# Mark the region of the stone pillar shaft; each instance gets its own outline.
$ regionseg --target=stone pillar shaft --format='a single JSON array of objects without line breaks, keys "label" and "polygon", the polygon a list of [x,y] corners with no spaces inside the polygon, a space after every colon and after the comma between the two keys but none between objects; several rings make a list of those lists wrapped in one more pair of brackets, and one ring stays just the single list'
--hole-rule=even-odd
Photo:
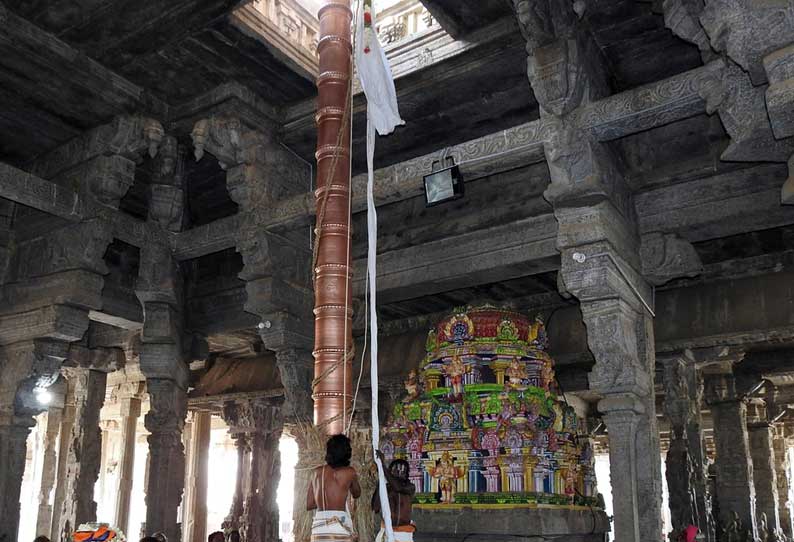
[{"label": "stone pillar shaft", "polygon": [[51,532],[53,515],[50,503],[50,494],[56,483],[58,437],[61,426],[63,408],[51,407],[48,411],[44,454],[43,458],[36,531],[37,536],[40,534],[47,535]]},{"label": "stone pillar shaft", "polygon": [[235,491],[230,511],[223,523],[224,532],[240,529],[240,522],[243,511],[245,492],[245,487],[248,477],[250,458],[250,451],[249,442],[247,436],[243,434],[238,434],[231,436],[234,440],[238,457],[235,487]]},{"label": "stone pillar shaft", "polygon": [[69,446],[75,415],[75,407],[73,403],[73,386],[69,386],[66,396],[66,400],[61,419],[55,491],[52,508],[52,517],[51,524],[50,539],[54,541],[59,539],[60,518],[63,505],[64,497],[66,493],[66,483],[67,461]]},{"label": "stone pillar shaft", "polygon": [[184,542],[205,542],[207,534],[207,501],[208,479],[208,465],[212,415],[208,411],[196,411],[194,415],[192,427],[191,449],[188,455],[191,488],[190,493],[190,501],[186,503],[183,538]]},{"label": "stone pillar shaft", "polygon": [[165,533],[169,540],[180,540],[178,521],[178,510],[183,493],[185,461],[182,435],[187,409],[187,393],[172,380],[158,379],[147,379],[147,385],[150,401],[150,409],[145,418],[145,427],[151,433],[148,437],[149,449],[149,473],[146,490],[146,529],[149,534],[160,531]]},{"label": "stone pillar shaft", "polygon": [[758,520],[765,513],[769,532],[773,532],[780,527],[778,501],[777,477],[775,467],[776,460],[774,455],[773,440],[774,429],[770,423],[764,422],[751,422],[748,426],[748,435],[753,467],[753,479],[756,498],[756,516]]},{"label": "stone pillar shaft", "polygon": [[279,445],[283,424],[280,407],[255,408],[254,424],[256,428],[250,433],[251,451],[251,464],[249,476],[250,484],[244,500],[243,514],[241,518],[241,541],[246,542],[277,542],[279,538],[279,517],[276,493],[280,477],[280,456]]},{"label": "stone pillar shaft", "polygon": [[[618,540],[628,540],[641,541],[640,528],[638,478],[637,452],[635,446],[638,426],[642,420],[642,410],[638,411],[633,407],[639,407],[639,403],[634,403],[631,408],[612,410],[604,413],[604,420],[609,430],[609,443],[610,477],[613,497],[614,531]],[[602,409],[603,400],[598,406]]]},{"label": "stone pillar shaft", "polygon": [[64,483],[65,489],[62,509],[59,520],[59,537],[62,542],[70,542],[73,531],[82,523],[96,520],[96,503],[93,499],[94,495],[94,487],[99,475],[101,452],[101,432],[99,426],[100,412],[105,396],[107,374],[100,371],[70,368],[67,374],[74,391],[75,407],[75,416],[70,438]]},{"label": "stone pillar shaft", "polygon": [[753,468],[750,452],[747,428],[747,408],[744,400],[728,400],[711,404],[711,409],[714,422],[714,436],[716,447],[716,488],[720,511],[720,524],[724,526],[731,524],[733,512],[737,513],[745,528],[751,532],[753,537],[757,536],[755,505],[755,490],[753,484]]},{"label": "stone pillar shaft", "polygon": [[129,522],[130,502],[133,483],[135,450],[137,425],[141,409],[141,399],[137,397],[122,397],[120,406],[121,416],[121,456],[119,462],[119,471],[117,497],[115,511],[116,526],[125,533],[129,532]]},{"label": "stone pillar shaft", "polygon": [[18,532],[20,511],[20,495],[22,479],[24,474],[26,455],[26,441],[33,423],[32,419],[23,421],[16,420],[11,423],[0,426],[0,540],[16,541]]},{"label": "stone pillar shaft", "polygon": [[608,429],[610,442],[610,462],[616,540],[636,542],[662,539],[661,504],[661,454],[656,419],[652,368],[655,364],[652,324],[648,317],[620,299],[605,299],[592,302],[582,302],[581,307],[588,334],[588,344],[596,359],[596,363],[590,375],[590,387],[603,397],[598,406]]},{"label": "stone pillar shaft", "polygon": [[792,527],[792,517],[789,498],[790,484],[790,470],[789,457],[786,439],[783,433],[783,427],[779,426],[775,428],[773,440],[773,446],[775,455],[778,495],[778,506],[780,526],[784,534],[790,539],[794,534]]},{"label": "stone pillar shaft", "polygon": [[674,536],[680,534],[687,525],[694,523],[699,527],[707,542],[714,542],[715,535],[706,477],[706,456],[701,427],[702,419],[701,413],[703,396],[702,381],[695,366],[695,361],[689,353],[686,352],[659,359],[664,367],[664,382],[665,394],[664,409],[671,426],[670,446],[666,458],[666,474],[668,485],[670,511]]}]

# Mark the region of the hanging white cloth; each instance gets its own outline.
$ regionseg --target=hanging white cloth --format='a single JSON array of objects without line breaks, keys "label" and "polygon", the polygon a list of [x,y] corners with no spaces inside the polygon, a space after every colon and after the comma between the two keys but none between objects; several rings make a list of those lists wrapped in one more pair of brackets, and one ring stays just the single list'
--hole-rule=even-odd
[{"label": "hanging white cloth", "polygon": [[[399,125],[404,124],[399,114],[393,77],[386,56],[377,39],[372,0],[363,0],[363,9],[357,9],[355,62],[357,73],[367,100],[367,156],[368,178],[367,186],[368,236],[368,265],[367,269],[369,288],[371,379],[371,414],[373,450],[379,450],[378,389],[378,326],[376,308],[376,289],[377,217],[374,199],[374,166],[375,130],[381,135],[388,135]],[[383,466],[376,454],[374,458],[379,474],[379,494],[386,538],[389,542],[395,541]]]}]

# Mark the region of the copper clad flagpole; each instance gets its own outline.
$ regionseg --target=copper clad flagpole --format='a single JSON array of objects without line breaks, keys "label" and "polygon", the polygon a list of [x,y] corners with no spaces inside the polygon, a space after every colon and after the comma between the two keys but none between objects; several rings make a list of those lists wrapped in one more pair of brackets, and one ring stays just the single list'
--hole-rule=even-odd
[{"label": "copper clad flagpole", "polygon": [[317,215],[314,265],[315,313],[315,379],[313,385],[314,423],[330,435],[343,433],[346,417],[350,415],[352,392],[352,351],[352,289],[350,191],[350,85],[352,74],[352,53],[350,0],[326,0],[319,12],[320,34],[318,47],[319,63],[318,91],[316,120],[318,129],[317,153],[317,188],[315,192]]}]

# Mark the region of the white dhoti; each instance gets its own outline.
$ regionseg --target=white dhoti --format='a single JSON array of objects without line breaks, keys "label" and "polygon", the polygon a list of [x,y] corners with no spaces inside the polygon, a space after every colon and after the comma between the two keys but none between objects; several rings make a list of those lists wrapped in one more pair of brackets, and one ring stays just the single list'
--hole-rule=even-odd
[{"label": "white dhoti", "polygon": [[[413,534],[416,530],[414,525],[401,526],[393,528],[394,538],[395,542],[413,542]],[[381,524],[381,528],[374,542],[387,542],[385,531],[385,527]]]},{"label": "white dhoti", "polygon": [[329,510],[321,511],[317,510],[315,514],[312,526],[311,542],[351,542],[356,539],[351,519],[349,515],[346,511],[339,511]]}]

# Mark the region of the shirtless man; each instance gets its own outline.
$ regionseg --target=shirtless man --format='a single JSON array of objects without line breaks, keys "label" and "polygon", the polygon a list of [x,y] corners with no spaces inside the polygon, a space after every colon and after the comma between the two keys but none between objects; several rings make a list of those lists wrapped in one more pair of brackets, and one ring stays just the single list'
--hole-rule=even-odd
[{"label": "shirtless man", "polygon": [[360,497],[361,491],[356,472],[350,465],[352,450],[349,438],[342,434],[329,437],[326,447],[326,465],[314,469],[312,479],[307,492],[307,510],[316,510],[312,528],[311,542],[325,542],[347,540],[352,542],[355,538],[352,520],[345,507],[349,493],[355,498]]},{"label": "shirtless man", "polygon": [[[384,472],[387,483],[387,489],[390,509],[395,538],[395,542],[412,542],[415,527],[411,520],[412,504],[415,491],[415,485],[409,481],[409,464],[405,460],[395,459]],[[372,510],[377,513],[381,512],[381,504],[377,488],[372,498]],[[375,542],[382,542],[385,538],[385,527],[383,523]],[[376,453],[383,463],[384,457],[379,449]]]}]

